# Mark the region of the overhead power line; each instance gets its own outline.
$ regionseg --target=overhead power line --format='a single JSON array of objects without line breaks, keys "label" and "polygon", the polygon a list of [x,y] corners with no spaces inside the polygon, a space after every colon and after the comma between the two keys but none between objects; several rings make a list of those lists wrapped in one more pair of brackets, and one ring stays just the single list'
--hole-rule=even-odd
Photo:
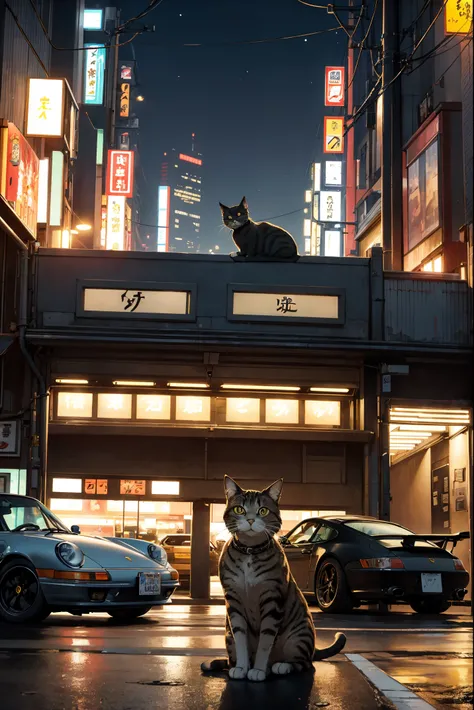
[{"label": "overhead power line", "polygon": [[328,32],[339,31],[341,27],[333,27],[331,28],[293,35],[280,36],[276,37],[250,40],[239,40],[226,42],[204,43],[185,43],[178,46],[191,47],[210,47],[242,45],[260,44],[304,38],[323,34]]},{"label": "overhead power line", "polygon": [[[296,214],[303,211],[306,207],[302,207],[295,210],[277,215],[267,218],[263,220],[258,220],[259,222],[272,220],[291,215]],[[160,225],[145,223],[133,219],[129,220],[134,224],[141,226],[152,228],[161,229],[168,229],[170,225]]]}]

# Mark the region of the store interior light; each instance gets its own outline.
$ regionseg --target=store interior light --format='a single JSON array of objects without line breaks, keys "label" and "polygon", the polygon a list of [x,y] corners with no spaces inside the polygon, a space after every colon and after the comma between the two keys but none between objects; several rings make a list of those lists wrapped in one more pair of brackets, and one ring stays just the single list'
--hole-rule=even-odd
[{"label": "store interior light", "polygon": [[75,230],[85,232],[85,231],[89,231],[92,229],[91,225],[90,225],[86,223],[79,223],[75,226]]},{"label": "store interior light", "polygon": [[339,393],[344,394],[349,393],[349,388],[345,387],[311,387],[310,390],[312,392],[332,393],[339,394]]},{"label": "store interior light", "polygon": [[79,234],[79,231],[76,229],[71,229],[70,231],[71,235],[75,235]]},{"label": "store interior light", "polygon": [[89,383],[90,382],[86,379],[72,378],[56,378],[55,382],[58,384],[79,385],[88,385]]},{"label": "store interior light", "polygon": [[241,384],[222,384],[221,389],[232,390],[272,391],[287,392],[296,392],[300,391],[301,387],[297,386],[271,385],[242,384]]},{"label": "store interior light", "polygon": [[205,389],[209,388],[209,384],[205,383],[196,383],[190,382],[192,383],[180,382],[168,382],[167,385],[169,387],[178,388],[201,389]]},{"label": "store interior light", "polygon": [[133,387],[152,387],[157,384],[153,381],[145,381],[123,380],[112,381],[114,386]]}]

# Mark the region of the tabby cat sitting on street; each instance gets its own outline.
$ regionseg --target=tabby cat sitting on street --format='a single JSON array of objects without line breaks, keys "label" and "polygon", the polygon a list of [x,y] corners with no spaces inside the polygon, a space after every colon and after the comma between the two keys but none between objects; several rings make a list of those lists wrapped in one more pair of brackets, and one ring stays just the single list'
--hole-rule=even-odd
[{"label": "tabby cat sitting on street", "polygon": [[229,477],[225,476],[226,507],[224,521],[232,536],[223,549],[219,564],[219,575],[223,587],[226,606],[226,646],[228,659],[217,659],[201,664],[202,671],[212,671],[228,668],[230,678],[264,681],[269,672],[278,675],[311,669],[313,661],[331,657],[343,649],[347,638],[342,634],[337,634],[333,645],[319,650],[315,645],[315,629],[307,604],[292,575],[283,549],[275,537],[281,526],[279,503],[283,480],[277,481],[264,491],[244,490]]}]

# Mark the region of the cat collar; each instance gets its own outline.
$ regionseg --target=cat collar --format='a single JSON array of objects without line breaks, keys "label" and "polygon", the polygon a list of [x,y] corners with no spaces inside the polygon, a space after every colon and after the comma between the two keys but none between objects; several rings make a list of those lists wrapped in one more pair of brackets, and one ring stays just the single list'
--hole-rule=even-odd
[{"label": "cat collar", "polygon": [[273,542],[271,538],[267,541],[258,545],[252,546],[245,546],[234,537],[232,541],[232,546],[241,553],[249,555],[254,555],[259,554],[269,549]]}]

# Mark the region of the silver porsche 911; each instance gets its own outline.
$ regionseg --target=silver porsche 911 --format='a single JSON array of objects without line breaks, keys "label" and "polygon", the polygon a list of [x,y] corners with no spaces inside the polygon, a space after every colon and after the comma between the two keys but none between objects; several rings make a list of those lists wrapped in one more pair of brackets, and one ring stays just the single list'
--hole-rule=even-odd
[{"label": "silver porsche 911", "polygon": [[35,498],[1,493],[0,498],[0,621],[19,623],[44,620],[52,611],[66,611],[76,614],[105,611],[114,618],[129,620],[142,616],[154,606],[167,603],[178,584],[178,573],[169,565],[164,548],[136,539],[84,537],[74,525],[71,531],[49,510]]}]

